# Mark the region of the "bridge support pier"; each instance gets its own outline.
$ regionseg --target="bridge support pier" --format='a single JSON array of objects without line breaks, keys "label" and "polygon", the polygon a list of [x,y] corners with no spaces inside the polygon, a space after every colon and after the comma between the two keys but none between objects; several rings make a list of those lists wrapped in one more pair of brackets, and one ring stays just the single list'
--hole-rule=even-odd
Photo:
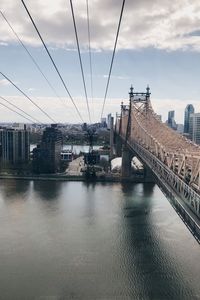
[{"label": "bridge support pier", "polygon": [[149,167],[145,166],[144,167],[144,181],[147,182],[152,182],[150,183],[155,182],[155,179],[153,173]]},{"label": "bridge support pier", "polygon": [[114,156],[114,129],[113,127],[114,119],[115,118],[111,117],[110,128],[110,159],[112,160]]},{"label": "bridge support pier", "polygon": [[121,138],[117,135],[115,133],[115,152],[117,157],[122,157],[122,142]]},{"label": "bridge support pier", "polygon": [[123,145],[122,150],[122,159],[121,174],[122,178],[129,178],[131,175],[131,163],[133,155],[130,151],[126,145]]}]

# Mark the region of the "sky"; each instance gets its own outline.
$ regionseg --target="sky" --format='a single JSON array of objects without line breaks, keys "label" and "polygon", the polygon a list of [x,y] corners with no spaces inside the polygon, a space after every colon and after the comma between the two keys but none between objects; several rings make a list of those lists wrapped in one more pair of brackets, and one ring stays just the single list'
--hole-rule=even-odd
[{"label": "sky", "polygon": [[[115,116],[116,112],[120,112],[120,102],[128,103],[128,92],[132,83],[135,92],[145,92],[148,83],[151,90],[151,102],[156,113],[162,115],[162,120],[166,121],[168,110],[175,110],[175,118],[178,123],[183,123],[184,110],[187,104],[193,104],[196,112],[200,112],[200,0],[126,0],[108,92],[105,104],[104,116],[111,112]],[[56,122],[75,123],[82,122],[74,106],[62,84],[20,0],[1,0],[0,9],[37,63],[50,84],[46,81],[15,36],[0,13],[0,71],[8,77]],[[92,122],[96,122],[100,119],[111,60],[122,3],[122,0],[88,0],[89,10],[92,68],[93,96],[91,90],[91,77],[88,47],[87,12],[86,0],[73,0],[74,9],[86,83],[88,99]],[[89,122],[88,114],[76,43],[71,11],[69,0],[24,0],[48,48],[81,115],[84,122]],[[0,74],[0,96],[27,112],[31,116],[44,123],[50,123],[50,119],[27,99]],[[6,108],[2,104],[12,107],[0,97],[0,122],[28,122],[27,120]]]}]

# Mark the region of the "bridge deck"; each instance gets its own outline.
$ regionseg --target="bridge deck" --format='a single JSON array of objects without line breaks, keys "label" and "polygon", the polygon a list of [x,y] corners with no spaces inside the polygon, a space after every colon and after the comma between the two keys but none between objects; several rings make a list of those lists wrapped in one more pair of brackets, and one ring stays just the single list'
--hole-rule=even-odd
[{"label": "bridge deck", "polygon": [[158,142],[164,147],[167,152],[172,152],[187,153],[196,155],[200,155],[200,147],[184,137],[179,134],[170,128],[165,124],[160,122],[155,116],[154,112],[152,110],[148,110],[148,113],[144,112],[137,115],[137,117],[138,121],[142,124],[143,128],[154,137],[155,137]]}]

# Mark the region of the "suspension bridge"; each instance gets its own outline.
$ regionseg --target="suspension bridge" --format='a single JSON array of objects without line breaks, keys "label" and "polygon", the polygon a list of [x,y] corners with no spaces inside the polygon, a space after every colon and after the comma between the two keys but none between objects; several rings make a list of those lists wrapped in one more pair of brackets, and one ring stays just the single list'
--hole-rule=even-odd
[{"label": "suspension bridge", "polygon": [[131,163],[133,156],[137,156],[142,161],[148,172],[151,172],[158,184],[170,200],[172,204],[182,219],[196,238],[200,239],[200,147],[176,132],[165,124],[161,122],[159,117],[153,110],[150,99],[150,88],[146,87],[146,92],[139,93],[134,91],[132,86],[129,95],[129,105],[121,104],[121,113],[116,116],[115,132],[116,140],[116,150],[118,153],[121,149],[122,159],[122,177],[126,178],[130,177]]}]

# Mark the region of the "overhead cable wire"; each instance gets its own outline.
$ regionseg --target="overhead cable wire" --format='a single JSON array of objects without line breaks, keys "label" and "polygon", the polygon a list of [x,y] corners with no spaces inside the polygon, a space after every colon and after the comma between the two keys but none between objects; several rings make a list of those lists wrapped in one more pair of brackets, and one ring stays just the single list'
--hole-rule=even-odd
[{"label": "overhead cable wire", "polygon": [[92,64],[91,47],[91,41],[90,26],[89,9],[89,7],[88,0],[86,0],[87,12],[87,21],[88,37],[88,46],[89,54],[90,70],[90,78],[91,92],[92,106],[93,110],[93,114],[94,116],[94,111],[93,94],[93,71]]},{"label": "overhead cable wire", "polygon": [[57,66],[56,65],[48,49],[40,33],[32,17],[24,1],[22,0],[21,1],[33,25],[44,47],[55,69],[66,91],[78,114],[82,122],[84,122],[79,110],[70,93],[63,78],[60,73]]},{"label": "overhead cable wire", "polygon": [[62,104],[66,105],[66,103],[62,101],[61,97],[58,95],[55,89],[46,76],[42,70],[39,65],[31,54],[27,47],[25,45],[20,38],[16,32],[13,27],[8,20],[5,15],[1,10],[0,12],[3,18],[6,22],[10,28],[17,39],[18,41],[24,49],[32,61],[47,83],[56,96],[62,103]]},{"label": "overhead cable wire", "polygon": [[11,111],[14,112],[24,118],[32,123],[36,123],[34,121],[24,116],[20,113],[15,110],[0,102],[0,106],[1,105],[5,107]]},{"label": "overhead cable wire", "polygon": [[118,26],[117,30],[116,37],[114,45],[113,53],[112,55],[111,64],[110,66],[108,78],[105,92],[103,104],[101,114],[101,118],[102,118],[104,110],[106,100],[107,96],[108,89],[110,81],[111,74],[112,70],[113,63],[115,55],[116,49],[119,33],[122,17],[125,3],[125,0],[123,0],[122,3],[122,5],[120,15]]},{"label": "overhead cable wire", "polygon": [[52,118],[51,118],[49,114],[47,113],[37,104],[27,95],[12,81],[7,77],[4,73],[0,72],[1,75],[6,79],[20,92],[35,106],[44,114],[52,121],[55,123],[57,122]]},{"label": "overhead cable wire", "polygon": [[34,121],[33,122],[33,123],[37,122],[38,123],[42,123],[40,121],[33,117],[29,114],[25,112],[25,111],[14,104],[8,100],[1,96],[0,97],[0,98],[8,103],[12,106],[16,108],[21,111],[21,112],[25,114],[33,120],[36,120]]},{"label": "overhead cable wire", "polygon": [[81,56],[79,43],[77,30],[76,26],[76,22],[74,12],[72,0],[70,0],[71,9],[73,22],[75,34],[77,46],[79,59],[81,70],[82,77],[84,88],[85,95],[86,99],[87,107],[90,123],[91,123],[91,119],[89,106],[87,93],[85,79],[83,68],[83,66]]}]

